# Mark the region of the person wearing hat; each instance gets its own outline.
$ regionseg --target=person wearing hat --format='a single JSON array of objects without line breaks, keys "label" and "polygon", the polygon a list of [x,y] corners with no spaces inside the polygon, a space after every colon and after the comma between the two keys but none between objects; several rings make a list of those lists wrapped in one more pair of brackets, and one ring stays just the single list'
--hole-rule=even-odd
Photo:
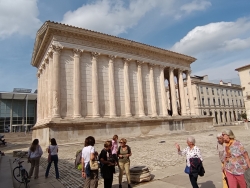
[{"label": "person wearing hat", "polygon": [[246,188],[246,184],[244,176],[245,171],[250,167],[250,162],[248,154],[241,142],[235,139],[235,136],[232,131],[233,130],[227,129],[223,131],[222,132],[223,138],[225,143],[224,156],[224,165],[223,170],[225,170],[227,179],[228,180],[228,184],[230,188],[237,188],[238,185],[241,188]]}]

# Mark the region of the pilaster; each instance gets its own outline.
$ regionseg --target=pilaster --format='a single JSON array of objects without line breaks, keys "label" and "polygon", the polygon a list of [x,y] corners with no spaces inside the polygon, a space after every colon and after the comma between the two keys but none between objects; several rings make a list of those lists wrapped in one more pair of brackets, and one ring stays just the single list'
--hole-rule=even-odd
[{"label": "pilaster", "polygon": [[82,117],[81,112],[81,71],[80,62],[80,58],[82,51],[78,49],[73,49],[74,57],[74,82],[73,86],[74,92],[74,100],[73,98],[74,105],[74,109],[73,116],[74,118],[78,118]]},{"label": "pilaster", "polygon": [[115,96],[115,91],[114,74],[114,59],[117,57],[115,56],[109,56],[109,95],[110,111],[110,118],[112,118],[116,117],[116,113]]},{"label": "pilaster", "polygon": [[138,69],[137,74],[138,90],[138,96],[139,112],[139,117],[141,117],[145,116],[144,107],[143,93],[142,78],[142,67],[141,67],[143,63],[142,61],[137,61],[137,71]]},{"label": "pilaster", "polygon": [[131,106],[130,95],[129,79],[129,74],[128,70],[129,62],[131,59],[123,59],[124,61],[124,91],[125,97],[124,95],[125,99],[124,101],[125,109],[125,116],[128,117],[132,116],[131,113],[131,108],[130,104]]},{"label": "pilaster", "polygon": [[94,118],[96,117],[100,117],[99,108],[99,104],[98,87],[98,71],[97,62],[97,58],[100,54],[101,53],[93,52],[92,53],[92,92],[93,108],[93,113],[92,117]]}]

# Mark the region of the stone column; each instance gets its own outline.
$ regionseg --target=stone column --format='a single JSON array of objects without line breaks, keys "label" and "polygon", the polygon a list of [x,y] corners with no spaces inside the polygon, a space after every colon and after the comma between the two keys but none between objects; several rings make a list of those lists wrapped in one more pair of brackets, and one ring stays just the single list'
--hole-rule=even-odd
[{"label": "stone column", "polygon": [[174,67],[170,67],[169,70],[169,78],[170,86],[171,98],[172,112],[172,116],[174,116],[178,115],[177,108],[176,96],[176,92],[174,78],[174,69],[175,69]]},{"label": "stone column", "polygon": [[156,98],[155,93],[154,78],[154,73],[153,68],[154,70],[154,65],[150,64],[149,65],[150,72],[149,74],[150,90],[151,104],[151,108],[152,112],[151,116],[154,117],[158,116],[157,115],[156,108]]},{"label": "stone column", "polygon": [[125,93],[124,98],[125,112],[125,116],[128,117],[132,116],[131,113],[131,109],[130,102],[131,104],[130,97],[130,92],[129,79],[129,75],[128,68],[130,59],[124,59],[124,95]]},{"label": "stone column", "polygon": [[166,116],[168,115],[167,110],[167,103],[166,92],[165,85],[164,70],[165,66],[160,66],[160,81],[161,95],[162,111],[162,116]]},{"label": "stone column", "polygon": [[93,118],[97,117],[100,117],[99,109],[99,105],[98,88],[98,75],[97,58],[99,54],[100,56],[100,54],[96,52],[92,52],[92,93],[93,109],[92,108],[93,112],[92,118],[93,116]]},{"label": "stone column", "polygon": [[45,85],[45,75],[44,64],[42,64],[41,67],[41,96],[40,94],[41,100],[40,99],[41,104],[40,102],[41,108],[41,113],[42,111],[41,115],[41,119],[44,120],[45,118],[45,108],[44,104],[45,100],[45,89],[46,91],[45,87],[46,83]]},{"label": "stone column", "polygon": [[49,63],[49,76],[48,83],[49,91],[48,89],[49,100],[48,104],[49,112],[49,118],[53,117],[52,116],[52,112],[53,96],[53,91],[52,93],[53,87],[53,53],[49,52],[51,53],[48,53]]},{"label": "stone column", "polygon": [[37,76],[38,80],[37,93],[37,122],[39,122],[41,118],[41,114],[39,113],[41,113],[40,104],[40,90],[41,84],[40,83],[40,79],[41,73],[40,75],[40,71],[38,68]]},{"label": "stone column", "polygon": [[53,51],[53,86],[53,104],[52,117],[56,118],[60,118],[61,117],[60,110],[60,55],[62,48],[62,47],[54,45],[52,45]]},{"label": "stone column", "polygon": [[137,70],[138,70],[137,74],[138,90],[138,97],[139,113],[139,117],[143,117],[145,116],[144,107],[143,91],[142,84],[142,67],[141,67],[143,62],[139,61],[137,61]]},{"label": "stone column", "polygon": [[186,103],[184,90],[183,77],[183,70],[179,69],[178,72],[178,76],[179,92],[180,103],[181,109],[181,115],[183,116],[187,115],[186,107]]},{"label": "stone column", "polygon": [[78,118],[82,117],[81,114],[81,74],[80,59],[81,53],[82,51],[78,49],[73,49],[74,55],[74,79],[73,83],[74,93],[73,91],[74,95],[73,101],[74,105],[73,111],[74,109],[73,116],[74,118]]},{"label": "stone column", "polygon": [[49,94],[48,96],[49,88],[49,84],[48,86],[49,78],[48,80],[49,72],[49,60],[47,56],[45,59],[45,66],[44,71],[45,69],[45,76],[44,74],[45,80],[45,89],[44,87],[45,93],[44,92],[45,97],[44,104],[46,104],[45,111],[45,118],[47,119],[49,115],[49,109],[46,107],[48,107],[47,105],[49,102]]},{"label": "stone column", "polygon": [[186,71],[187,85],[189,98],[190,108],[191,115],[195,115],[195,114],[194,99],[192,91],[191,80],[190,76],[191,72],[192,71]]},{"label": "stone column", "polygon": [[114,59],[117,57],[115,56],[109,56],[110,60],[109,58],[109,95],[110,111],[110,118],[112,118],[116,117],[116,111],[115,94],[115,90],[114,73]]}]

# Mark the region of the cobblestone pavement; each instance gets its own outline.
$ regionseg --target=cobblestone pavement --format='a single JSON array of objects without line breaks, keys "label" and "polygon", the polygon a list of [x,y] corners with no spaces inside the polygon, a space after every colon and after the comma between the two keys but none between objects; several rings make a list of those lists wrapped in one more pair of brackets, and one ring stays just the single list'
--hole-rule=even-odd
[{"label": "cobblestone pavement", "polygon": [[[165,169],[170,166],[176,166],[183,165],[185,159],[177,154],[175,146],[174,146],[176,142],[180,144],[181,148],[186,147],[186,141],[187,135],[179,134],[174,134],[170,135],[166,135],[152,136],[133,138],[127,138],[128,142],[127,144],[131,147],[132,152],[131,161],[131,166],[140,165],[144,165],[148,166],[152,174],[154,174],[154,171],[158,171],[162,169]],[[82,187],[84,182],[81,176],[81,172],[75,169],[74,166],[75,154],[77,150],[82,149],[83,144],[59,144],[59,167],[60,177],[59,181],[67,188],[77,188]],[[207,132],[203,132],[192,134],[196,139],[196,145],[201,149],[203,158],[205,159],[209,157],[217,155],[216,146],[216,136],[218,132],[225,128],[225,127],[216,127],[217,130],[212,130]],[[237,139],[241,141],[246,147],[250,145],[249,134],[250,130],[244,130],[244,126],[235,126],[233,127],[227,127],[232,129]],[[12,151],[17,149],[26,150],[30,145],[26,142],[21,142],[10,145],[6,148],[5,152],[10,154]],[[99,141],[97,137],[97,142],[95,146],[96,151],[100,152],[103,147],[104,140],[100,140]],[[47,163],[47,155],[44,149],[44,154],[41,160],[41,166],[46,169]],[[53,164],[50,171],[50,175],[56,176],[55,175],[54,167]],[[116,169],[117,172],[114,176],[114,182],[117,182],[118,176],[118,169]],[[99,184],[103,184],[103,181],[100,177]],[[123,181],[126,181],[125,176],[124,177]]]}]

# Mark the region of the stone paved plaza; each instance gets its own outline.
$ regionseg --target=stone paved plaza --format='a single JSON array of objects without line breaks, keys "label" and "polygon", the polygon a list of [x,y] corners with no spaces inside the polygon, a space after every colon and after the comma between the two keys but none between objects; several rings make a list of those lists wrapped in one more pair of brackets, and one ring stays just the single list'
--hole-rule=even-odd
[{"label": "stone paved plaza", "polygon": [[[144,165],[148,166],[154,178],[152,183],[157,183],[154,181],[160,180],[164,182],[172,181],[176,181],[173,175],[180,174],[186,177],[184,173],[182,174],[183,169],[185,165],[185,158],[178,156],[174,145],[177,141],[182,148],[186,147],[186,138],[188,133],[177,133],[170,135],[162,135],[151,137],[151,136],[134,138],[127,138],[128,142],[132,149],[131,166],[138,165]],[[71,188],[77,188],[83,186],[83,180],[80,171],[74,169],[74,158],[76,151],[82,148],[82,143],[73,144],[59,143],[59,165],[60,177],[59,181],[64,187]],[[206,159],[214,160],[215,166],[219,166],[216,149],[216,133],[226,127],[218,127],[213,130],[205,132],[199,132],[192,134],[196,139],[196,145],[201,149],[205,167],[206,169]],[[27,150],[31,141],[31,135],[29,134],[25,137],[19,133],[18,137],[12,134],[10,139],[7,133],[5,138],[12,143],[9,143],[7,147],[1,148],[8,156],[11,155],[13,150]],[[226,128],[232,128],[236,136],[247,148],[250,146],[249,133],[250,130],[245,130],[243,126],[232,126]],[[97,140],[97,144],[94,146],[99,153],[103,147],[104,140]],[[44,154],[41,161],[41,167],[46,168],[47,163],[46,159],[47,155],[44,149]],[[114,187],[118,186],[118,168],[114,178]],[[51,179],[55,178],[53,164],[50,173]],[[42,172],[39,177],[44,178],[44,169],[41,168]],[[141,187],[147,186],[148,183],[135,185]],[[103,183],[103,179],[100,179],[99,184]],[[123,181],[126,182],[125,175]],[[30,166],[26,166],[28,170]],[[219,173],[219,169],[215,173]],[[209,161],[210,166],[211,161]],[[36,181],[32,179],[31,181]],[[205,176],[209,174],[205,174]]]}]

